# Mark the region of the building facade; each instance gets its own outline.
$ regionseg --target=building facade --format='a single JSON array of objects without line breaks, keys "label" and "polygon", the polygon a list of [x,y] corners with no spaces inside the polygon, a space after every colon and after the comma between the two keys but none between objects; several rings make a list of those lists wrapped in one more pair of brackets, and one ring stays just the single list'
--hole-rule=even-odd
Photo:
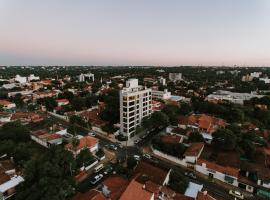
[{"label": "building facade", "polygon": [[136,127],[141,124],[143,118],[147,117],[151,114],[152,110],[152,104],[151,106],[152,98],[152,90],[138,85],[138,79],[129,79],[126,83],[126,87],[121,90],[120,93],[120,131],[123,135],[128,137],[128,139],[134,135],[136,130]]},{"label": "building facade", "polygon": [[171,81],[175,81],[173,82],[177,81],[181,81],[182,79],[182,73],[169,73],[169,80]]}]

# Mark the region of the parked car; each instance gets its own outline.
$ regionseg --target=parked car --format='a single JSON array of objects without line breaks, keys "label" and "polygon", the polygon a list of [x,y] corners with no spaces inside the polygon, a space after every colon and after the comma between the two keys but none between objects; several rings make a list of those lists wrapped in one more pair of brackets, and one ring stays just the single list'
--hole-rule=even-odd
[{"label": "parked car", "polygon": [[91,132],[88,133],[88,135],[95,137],[97,135],[95,133],[91,131]]},{"label": "parked car", "polygon": [[151,155],[147,154],[143,154],[143,158],[144,157],[148,159],[151,159],[152,158]]},{"label": "parked car", "polygon": [[185,172],[185,175],[193,179],[197,179],[196,175],[192,172]]},{"label": "parked car", "polygon": [[138,139],[134,141],[134,144],[137,144],[141,141]]},{"label": "parked car", "polygon": [[109,149],[117,151],[115,150],[117,150],[117,146],[113,144],[111,144],[110,146],[109,144]]},{"label": "parked car", "polygon": [[133,156],[135,160],[139,161],[141,158],[139,155],[135,155]]},{"label": "parked car", "polygon": [[103,175],[101,174],[99,174],[97,175],[90,180],[90,183],[94,185],[95,184],[100,181],[103,177]]},{"label": "parked car", "polygon": [[116,146],[120,148],[123,148],[123,145],[120,143],[116,143]]},{"label": "parked car", "polygon": [[230,190],[229,193],[230,195],[235,197],[239,199],[243,199],[242,200],[244,199],[244,195],[240,192],[235,190]]},{"label": "parked car", "polygon": [[105,176],[106,175],[109,174],[113,171],[113,167],[112,166],[108,166],[104,171]]},{"label": "parked car", "polygon": [[96,173],[100,171],[105,167],[103,166],[105,165],[101,164],[97,166],[97,168],[96,166],[94,170],[95,172]]}]

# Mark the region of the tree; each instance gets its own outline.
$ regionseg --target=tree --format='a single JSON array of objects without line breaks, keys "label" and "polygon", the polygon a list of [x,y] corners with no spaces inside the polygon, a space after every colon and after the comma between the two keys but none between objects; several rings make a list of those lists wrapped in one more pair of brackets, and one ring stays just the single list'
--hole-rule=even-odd
[{"label": "tree", "polygon": [[192,132],[189,137],[189,141],[192,142],[204,142],[204,138],[203,137],[199,132],[195,131],[196,132]]},{"label": "tree", "polygon": [[213,141],[212,141],[214,145],[217,149],[230,150],[231,150],[235,149],[237,141],[237,137],[236,136],[231,130],[227,129],[218,129],[217,131],[213,133]]},{"label": "tree", "polygon": [[85,166],[85,167],[89,165],[95,161],[95,158],[94,158],[89,150],[90,149],[83,149],[83,151],[82,149],[78,155],[77,154],[76,161],[77,167],[80,167],[78,168]]},{"label": "tree", "polygon": [[175,191],[183,194],[186,190],[188,186],[188,182],[187,178],[178,172],[177,172],[174,170],[172,170],[171,174],[170,172],[169,187],[171,188]]},{"label": "tree", "polygon": [[36,159],[32,159],[26,163],[24,171],[24,177],[25,181],[17,188],[16,200],[48,200],[46,199],[55,200],[64,200],[73,193],[74,182],[73,180],[72,173],[75,169],[75,164],[73,156],[71,152],[65,150],[61,147],[57,146],[53,146],[48,152]]},{"label": "tree", "polygon": [[85,107],[85,99],[82,97],[74,97],[71,103],[75,110],[80,111]]},{"label": "tree", "polygon": [[192,113],[192,107],[187,103],[181,103],[179,111],[179,113],[181,113],[182,115],[186,115],[190,113],[191,111]]},{"label": "tree", "polygon": [[15,142],[25,142],[30,140],[30,133],[28,129],[24,126],[22,125],[20,121],[16,121],[14,122],[10,122],[3,125],[0,129],[0,140],[11,140]]},{"label": "tree", "polygon": [[82,117],[76,115],[72,115],[69,119],[70,124],[77,125],[84,127],[88,126],[87,125],[87,124]]}]

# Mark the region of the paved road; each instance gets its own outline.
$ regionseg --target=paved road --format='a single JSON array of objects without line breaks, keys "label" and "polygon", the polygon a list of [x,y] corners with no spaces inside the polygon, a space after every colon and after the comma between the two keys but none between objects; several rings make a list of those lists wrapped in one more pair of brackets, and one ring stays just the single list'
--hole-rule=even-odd
[{"label": "paved road", "polygon": [[[148,134],[148,136],[143,139],[137,144],[134,146],[132,146],[119,148],[115,151],[117,160],[119,161],[123,161],[128,157],[132,157],[136,155],[142,156],[142,150],[141,150],[143,146],[147,146],[151,141],[152,137],[162,130],[154,130]],[[203,184],[205,189],[212,193],[217,199],[231,200],[235,199],[228,194],[228,190],[225,189],[221,186],[209,180],[203,179],[198,177],[196,180],[188,178],[190,179],[190,181],[200,184]],[[152,158],[151,160],[145,160],[149,162],[150,162],[154,165],[161,167],[164,167],[173,169],[179,171],[183,173],[185,172],[185,168],[178,167],[170,163],[160,159],[156,158]],[[103,147],[110,145],[113,145],[114,143],[108,139],[101,137],[97,134],[96,137],[101,140],[100,141],[100,146]],[[262,198],[255,196],[257,197],[252,197],[246,198],[244,199],[251,200],[259,200]],[[88,182],[92,176],[91,177],[85,181]],[[93,187],[97,187],[95,186],[90,186]]]}]

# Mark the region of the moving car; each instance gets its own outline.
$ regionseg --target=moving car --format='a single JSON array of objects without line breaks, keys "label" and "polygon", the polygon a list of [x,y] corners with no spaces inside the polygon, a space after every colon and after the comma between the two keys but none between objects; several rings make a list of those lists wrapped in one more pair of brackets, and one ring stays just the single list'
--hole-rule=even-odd
[{"label": "moving car", "polygon": [[97,175],[90,180],[90,183],[94,185],[95,184],[103,178],[103,175],[101,174],[99,174]]},{"label": "moving car", "polygon": [[243,200],[244,199],[244,195],[240,192],[235,190],[231,190],[230,189],[229,194],[239,199]]}]

